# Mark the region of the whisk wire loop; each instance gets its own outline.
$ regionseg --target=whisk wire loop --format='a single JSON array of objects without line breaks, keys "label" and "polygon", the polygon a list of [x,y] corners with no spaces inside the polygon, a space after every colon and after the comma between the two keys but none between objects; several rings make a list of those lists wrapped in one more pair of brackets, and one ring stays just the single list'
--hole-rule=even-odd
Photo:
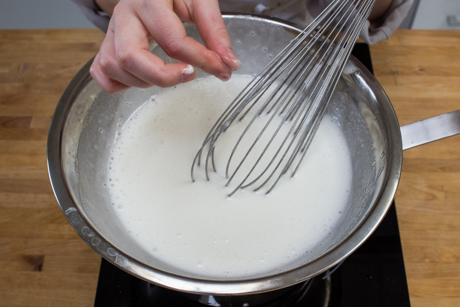
[{"label": "whisk wire loop", "polygon": [[[257,184],[256,191],[269,184],[266,193],[270,193],[282,177],[289,172],[291,177],[295,175],[304,159],[321,121],[327,110],[328,103],[332,96],[358,35],[376,0],[335,0],[265,67],[236,97],[219,118],[206,136],[193,161],[191,172],[192,180],[195,180],[194,173],[195,167],[200,167],[203,151],[207,152],[203,169],[209,181],[209,170],[216,171],[215,156],[215,148],[221,135],[232,125],[245,122],[246,116],[252,115],[229,153],[225,171],[228,187],[238,174],[239,181],[229,194],[231,196],[240,189]],[[238,152],[238,160],[234,167],[231,166]],[[243,149],[239,149],[245,141]]]}]

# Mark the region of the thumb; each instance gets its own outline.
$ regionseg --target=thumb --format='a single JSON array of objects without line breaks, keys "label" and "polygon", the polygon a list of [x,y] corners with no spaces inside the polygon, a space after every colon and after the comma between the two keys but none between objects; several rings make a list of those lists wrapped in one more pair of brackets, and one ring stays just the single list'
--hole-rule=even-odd
[{"label": "thumb", "polygon": [[209,49],[216,53],[224,64],[233,71],[240,69],[241,64],[232,49],[230,38],[219,8],[218,2],[213,0],[200,0],[194,2],[194,8],[193,10],[194,14],[193,19],[196,24],[198,31],[206,46]]}]

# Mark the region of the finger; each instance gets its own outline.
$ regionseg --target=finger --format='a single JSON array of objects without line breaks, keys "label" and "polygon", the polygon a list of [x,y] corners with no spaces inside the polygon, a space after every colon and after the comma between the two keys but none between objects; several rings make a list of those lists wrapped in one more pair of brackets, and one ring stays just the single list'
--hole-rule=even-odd
[{"label": "finger", "polygon": [[233,52],[229,35],[222,17],[219,6],[217,1],[213,0],[201,0],[198,2],[194,2],[195,7],[192,11],[194,15],[193,18],[196,24],[201,37],[208,48],[217,53],[226,66],[233,71],[237,70],[241,67],[241,63]]},{"label": "finger", "polygon": [[128,86],[110,78],[101,71],[100,66],[100,56],[98,52],[90,68],[90,74],[94,80],[98,83],[101,88],[108,93],[115,94],[121,92],[130,88],[130,86]]},{"label": "finger", "polygon": [[116,57],[114,43],[114,34],[112,30],[108,29],[106,36],[101,46],[99,53],[99,60],[101,71],[108,77],[121,83],[129,86],[134,87],[144,88],[151,87],[153,84],[144,81],[138,78],[122,68],[118,63]]},{"label": "finger", "polygon": [[111,28],[114,33],[114,47],[116,60],[119,66],[134,76],[148,83],[163,87],[168,87],[192,80],[195,76],[195,72],[192,66],[182,63],[164,63],[164,61],[150,52],[149,49],[148,33],[142,22],[138,17],[136,13],[125,7],[121,7],[121,13],[117,15],[117,6],[114,15],[116,14],[116,18],[112,17],[114,21]]},{"label": "finger", "polygon": [[181,21],[172,8],[167,9],[158,6],[160,2],[149,3],[153,3],[149,9],[141,10],[139,13],[140,18],[144,23],[150,34],[165,52],[171,57],[199,68],[206,72],[215,76],[223,80],[229,80],[232,71],[228,68],[214,51],[208,49],[204,46],[186,35],[186,32]]}]

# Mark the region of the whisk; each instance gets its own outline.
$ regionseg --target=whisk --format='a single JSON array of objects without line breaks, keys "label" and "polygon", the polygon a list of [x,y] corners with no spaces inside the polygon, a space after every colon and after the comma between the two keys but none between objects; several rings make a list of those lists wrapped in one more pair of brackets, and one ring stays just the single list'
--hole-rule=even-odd
[{"label": "whisk", "polygon": [[266,188],[266,193],[270,193],[284,175],[294,176],[303,160],[324,115],[337,83],[360,31],[368,17],[376,0],[333,0],[330,5],[265,67],[237,96],[219,118],[209,132],[198,151],[192,164],[191,177],[195,181],[194,171],[204,158],[204,170],[207,180],[210,180],[209,171],[216,171],[215,150],[223,133],[229,130],[230,126],[247,121],[246,125],[229,154],[225,173],[228,187],[233,180],[237,182],[228,196],[232,196],[236,191],[253,186],[255,191]]}]

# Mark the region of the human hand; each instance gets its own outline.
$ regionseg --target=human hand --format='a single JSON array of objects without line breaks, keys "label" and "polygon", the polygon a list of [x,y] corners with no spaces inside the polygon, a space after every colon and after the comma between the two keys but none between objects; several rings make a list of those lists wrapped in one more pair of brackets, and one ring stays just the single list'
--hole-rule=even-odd
[{"label": "human hand", "polygon": [[[96,56],[90,69],[91,75],[102,88],[109,93],[117,93],[132,87],[146,88],[153,86],[168,87],[192,80],[195,76],[194,66],[224,81],[230,79],[232,72],[240,68],[240,63],[232,51],[230,40],[222,18],[217,0],[121,0],[114,8],[106,36],[102,44],[99,52]],[[169,57],[182,61],[178,63],[166,63],[149,51],[149,38],[154,39]],[[187,36],[181,20],[196,25],[205,46]]]}]

